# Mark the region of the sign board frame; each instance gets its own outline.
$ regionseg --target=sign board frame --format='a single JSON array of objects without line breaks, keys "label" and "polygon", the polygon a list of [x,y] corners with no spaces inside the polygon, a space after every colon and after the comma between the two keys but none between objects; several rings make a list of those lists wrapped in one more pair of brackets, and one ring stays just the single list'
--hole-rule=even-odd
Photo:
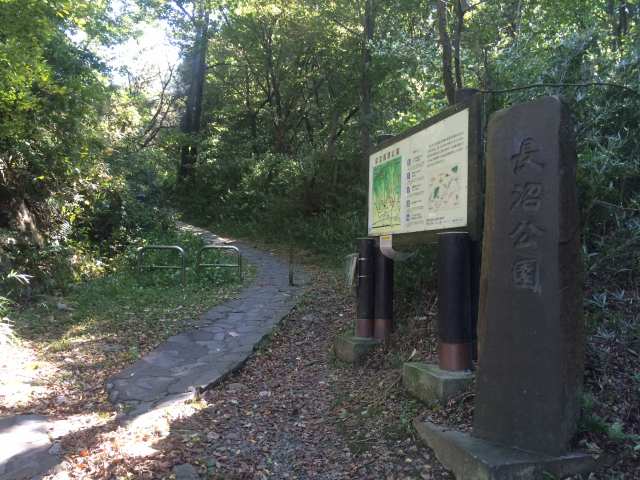
[{"label": "sign board frame", "polygon": [[[468,232],[473,240],[480,240],[482,232],[483,189],[482,175],[481,114],[481,100],[480,95],[476,95],[467,101],[461,102],[445,109],[434,116],[407,130],[398,135],[385,140],[370,150],[370,156],[387,149],[395,144],[429,128],[443,121],[456,114],[468,109],[468,123],[467,176],[467,221],[466,226],[402,233],[385,232],[379,233],[369,231],[370,236],[377,237],[383,234],[392,233],[394,246],[405,247],[437,242],[437,234],[446,231],[461,231]],[[371,178],[367,180],[369,186]]]}]

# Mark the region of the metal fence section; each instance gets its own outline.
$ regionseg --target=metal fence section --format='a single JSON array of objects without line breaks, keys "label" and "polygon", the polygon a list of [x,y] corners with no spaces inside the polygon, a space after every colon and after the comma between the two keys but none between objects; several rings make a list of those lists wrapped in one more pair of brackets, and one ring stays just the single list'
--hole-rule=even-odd
[{"label": "metal fence section", "polygon": [[[175,245],[149,245],[138,248],[137,253],[137,262],[139,271],[142,272],[144,268],[151,269],[168,269],[181,270],[182,287],[186,286],[186,258],[184,250],[180,247]],[[144,253],[150,250],[166,250],[178,252],[181,261],[180,265],[144,265],[143,261],[144,259]]]},{"label": "metal fence section", "polygon": [[[199,272],[203,268],[236,268],[240,279],[243,280],[243,267],[242,256],[239,249],[235,246],[221,245],[207,245],[199,249],[196,260],[196,271]],[[236,261],[235,263],[220,263],[216,261],[215,263],[202,263],[203,252],[212,250],[220,252],[223,255],[228,252],[232,254]]]}]

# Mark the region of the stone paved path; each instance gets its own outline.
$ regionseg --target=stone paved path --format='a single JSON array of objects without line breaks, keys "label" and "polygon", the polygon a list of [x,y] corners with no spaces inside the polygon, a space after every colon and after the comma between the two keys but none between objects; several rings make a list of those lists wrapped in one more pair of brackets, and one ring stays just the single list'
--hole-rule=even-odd
[{"label": "stone paved path", "polygon": [[49,469],[58,465],[62,460],[62,449],[60,441],[68,435],[85,429],[91,421],[90,415],[76,415],[69,417],[56,419],[42,415],[30,414],[7,416],[0,418],[0,480],[39,479]]},{"label": "stone paved path", "polygon": [[59,462],[58,456],[49,453],[52,447],[48,431],[49,423],[47,417],[36,415],[18,415],[0,419],[0,478],[9,480],[25,478],[30,478],[38,473],[45,471]]},{"label": "stone paved path", "polygon": [[[207,244],[218,243],[238,246],[245,261],[257,266],[257,276],[250,286],[241,291],[239,298],[213,308],[205,314],[196,328],[172,337],[165,343],[111,379],[107,386],[111,401],[124,404],[130,408],[133,416],[182,398],[194,390],[204,389],[217,383],[225,376],[242,365],[254,348],[295,305],[297,296],[303,291],[301,286],[288,286],[288,265],[277,257],[250,247],[244,243],[224,241],[207,231],[182,223],[180,227],[201,236]],[[297,275],[296,284],[305,283],[304,275]]]},{"label": "stone paved path", "polygon": [[[125,422],[152,423],[169,408],[178,408],[197,391],[216,384],[231,372],[240,367],[251,354],[254,348],[294,306],[298,295],[302,293],[307,277],[303,272],[296,272],[296,287],[288,284],[288,265],[273,255],[260,251],[240,242],[225,241],[207,231],[181,223],[180,227],[201,236],[208,243],[221,243],[238,246],[245,261],[257,267],[256,279],[241,291],[238,298],[216,307],[205,313],[193,329],[172,337],[166,342],[114,377],[107,384],[111,401],[128,406]],[[49,469],[62,461],[54,440],[72,429],[72,420],[53,420],[38,415],[18,415],[0,419],[0,480],[13,480],[25,478],[39,478]]]}]

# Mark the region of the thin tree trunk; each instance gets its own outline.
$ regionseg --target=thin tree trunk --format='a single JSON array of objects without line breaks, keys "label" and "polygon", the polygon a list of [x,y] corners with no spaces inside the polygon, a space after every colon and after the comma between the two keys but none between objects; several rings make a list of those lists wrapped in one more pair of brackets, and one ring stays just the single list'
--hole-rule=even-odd
[{"label": "thin tree trunk", "polygon": [[612,40],[612,46],[615,50],[619,50],[622,45],[622,38],[623,34],[626,29],[626,2],[623,1],[619,3],[613,0],[608,0],[607,5],[607,12],[610,20]]},{"label": "thin tree trunk", "polygon": [[455,71],[456,89],[462,89],[464,86],[461,62],[461,38],[464,27],[464,16],[465,12],[462,4],[462,0],[456,0],[455,3],[456,20],[453,39],[454,63]]},{"label": "thin tree trunk", "polygon": [[182,132],[186,137],[186,143],[182,146],[179,173],[178,177],[182,182],[192,175],[197,159],[198,150],[197,141],[194,137],[200,132],[201,124],[203,94],[206,71],[206,60],[208,40],[209,13],[203,1],[199,6],[197,32],[191,59],[191,75],[186,107],[182,123]]},{"label": "thin tree trunk", "polygon": [[272,108],[273,138],[273,148],[276,153],[288,153],[287,132],[287,118],[283,104],[280,89],[279,72],[277,72],[274,60],[273,37],[271,29],[268,25],[263,25],[263,48],[265,56],[266,78],[269,91],[269,100]]},{"label": "thin tree trunk", "polygon": [[258,154],[258,143],[257,120],[257,113],[252,103],[251,97],[250,84],[250,80],[248,72],[246,72],[244,80],[245,82],[245,106],[247,114],[247,117],[249,124],[251,139],[251,150],[254,154]]},{"label": "thin tree trunk", "polygon": [[623,45],[623,38],[628,32],[629,17],[628,12],[628,3],[623,0],[620,4],[618,8],[618,26],[617,30],[618,36],[618,43],[621,48]]},{"label": "thin tree trunk", "polygon": [[360,139],[362,156],[361,165],[361,170],[364,178],[368,178],[369,160],[369,152],[371,147],[372,109],[372,89],[370,75],[370,71],[372,58],[371,53],[370,44],[373,39],[374,29],[374,10],[373,0],[365,0],[365,8],[362,20],[364,33],[363,37],[360,92],[361,97],[360,110]]},{"label": "thin tree trunk", "polygon": [[332,186],[337,185],[339,162],[338,164],[336,153],[336,146],[338,135],[339,112],[335,110],[331,113],[329,133],[326,150],[328,163],[332,166]]},{"label": "thin tree trunk", "polygon": [[451,43],[447,27],[447,6],[445,0],[437,0],[437,14],[439,37],[442,50],[442,68],[443,82],[447,99],[450,105],[454,104],[455,100],[455,86],[452,71],[452,52]]}]

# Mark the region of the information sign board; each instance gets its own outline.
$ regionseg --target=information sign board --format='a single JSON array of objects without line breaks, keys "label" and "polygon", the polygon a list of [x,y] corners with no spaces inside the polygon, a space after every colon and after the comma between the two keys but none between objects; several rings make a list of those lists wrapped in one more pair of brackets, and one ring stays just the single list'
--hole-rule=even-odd
[{"label": "information sign board", "polygon": [[482,197],[480,177],[480,103],[475,99],[452,107],[397,136],[384,141],[371,152],[369,160],[368,235],[373,236],[393,235],[394,239],[405,245],[434,241],[438,232],[453,230],[468,231],[473,239],[478,239],[481,231],[482,215]]},{"label": "information sign board", "polygon": [[468,222],[468,209],[469,108],[464,108],[406,137],[385,146],[372,153],[369,160],[369,205],[368,228],[369,235],[399,234],[466,227]]}]

